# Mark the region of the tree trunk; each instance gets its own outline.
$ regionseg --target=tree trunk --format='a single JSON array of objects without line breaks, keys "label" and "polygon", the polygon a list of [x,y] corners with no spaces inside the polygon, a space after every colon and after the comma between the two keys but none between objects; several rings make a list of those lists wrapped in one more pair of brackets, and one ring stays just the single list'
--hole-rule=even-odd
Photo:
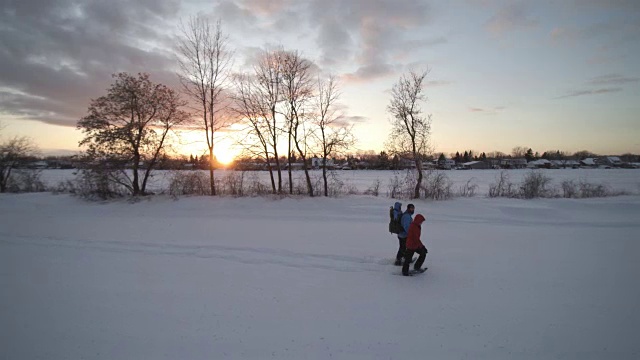
[{"label": "tree trunk", "polygon": [[136,196],[140,194],[139,179],[138,169],[140,160],[140,157],[137,153],[134,157],[134,162],[132,171],[133,171],[132,192],[132,196]]},{"label": "tree trunk", "polygon": [[291,155],[292,151],[291,140],[291,124],[289,128],[288,145],[288,165],[289,189],[289,194],[293,194],[292,173],[292,166]]},{"label": "tree trunk", "polygon": [[275,181],[273,173],[273,169],[269,160],[268,158],[267,160],[267,164],[269,172],[272,188],[272,193],[275,194],[276,194],[276,188]]},{"label": "tree trunk", "polygon": [[324,189],[324,196],[327,197],[328,197],[328,184],[327,180],[326,163],[326,156],[325,158],[325,166],[323,167],[323,171]]},{"label": "tree trunk", "polygon": [[415,164],[416,162],[416,168],[418,172],[418,176],[417,183],[415,189],[414,195],[414,199],[419,199],[420,197],[420,191],[422,180],[423,180],[422,165],[419,159],[416,159]]},{"label": "tree trunk", "polygon": [[310,175],[308,170],[306,158],[304,157],[302,157],[305,174],[307,185],[309,196],[312,197],[314,196],[313,191],[312,183],[311,182]]},{"label": "tree trunk", "polygon": [[209,156],[210,162],[210,167],[209,171],[210,177],[210,186],[211,196],[216,196],[215,180],[214,173],[214,164],[213,151],[213,147],[209,147],[209,152],[210,158]]}]

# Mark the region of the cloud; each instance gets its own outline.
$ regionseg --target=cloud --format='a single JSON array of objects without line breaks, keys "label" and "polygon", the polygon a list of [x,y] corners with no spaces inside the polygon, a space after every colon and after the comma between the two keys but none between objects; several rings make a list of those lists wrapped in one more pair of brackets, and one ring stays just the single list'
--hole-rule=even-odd
[{"label": "cloud", "polygon": [[640,3],[636,0],[574,0],[575,6],[588,6],[597,7],[601,9],[610,10],[618,10],[622,11],[626,13],[636,13],[640,12]]},{"label": "cloud", "polygon": [[634,83],[640,81],[640,78],[636,77],[627,77],[617,74],[609,74],[607,75],[599,76],[591,79],[587,84],[596,85],[614,85],[619,84]]},{"label": "cloud", "polygon": [[500,35],[508,32],[512,32],[520,29],[534,27],[538,25],[538,20],[532,19],[525,4],[526,3],[511,3],[503,7],[494,15],[489,19],[485,25],[486,30],[495,35]]},{"label": "cloud", "polygon": [[487,115],[496,115],[506,109],[506,107],[504,106],[495,106],[497,107],[487,108],[473,107],[469,107],[469,111],[472,112],[477,113],[481,113]]},{"label": "cloud", "polygon": [[[175,75],[176,61],[174,51],[178,17],[185,7],[192,13],[201,10],[212,19],[220,18],[232,37],[257,36],[278,41],[286,36],[300,36],[312,31],[311,40],[319,47],[320,65],[350,66],[342,79],[352,82],[365,82],[387,77],[404,69],[397,54],[407,53],[405,57],[414,56],[415,50],[447,43],[447,38],[434,34],[424,40],[419,37],[435,17],[429,2],[412,0],[354,0],[346,2],[341,0],[212,0],[205,9],[201,0],[122,0],[100,1],[70,0],[22,0],[4,1],[0,12],[0,110],[11,116],[72,127],[85,113],[91,99],[104,95],[112,81],[111,74],[123,71],[132,73],[149,72],[152,80],[178,89],[180,85]],[[244,47],[251,43],[242,43],[236,51],[243,59],[236,65],[250,65],[259,49]],[[447,81],[431,81],[430,86],[447,86]]]},{"label": "cloud", "polygon": [[243,0],[246,9],[252,12],[257,13],[268,16],[284,10],[292,3],[292,0]]},{"label": "cloud", "polygon": [[[310,0],[307,10],[309,26],[319,32],[316,41],[322,53],[322,58],[325,64],[346,63],[355,60],[356,65],[361,68],[379,67],[391,62],[393,53],[402,49],[406,43],[411,43],[411,39],[407,38],[411,31],[430,24],[432,20],[432,9],[426,2],[420,1],[372,0],[354,0],[346,2],[339,0]],[[411,45],[415,46],[428,46],[433,44],[420,40]],[[435,43],[447,42],[444,38],[431,39]]]},{"label": "cloud", "polygon": [[235,2],[225,0],[218,2],[215,6],[211,16],[222,20],[223,24],[227,24],[241,28],[247,28],[245,27],[253,28],[255,23],[257,22],[257,19],[253,12],[248,9],[238,6]]},{"label": "cloud", "polygon": [[343,81],[350,83],[357,83],[370,81],[375,80],[389,76],[395,74],[395,69],[392,65],[388,64],[370,64],[372,65],[361,66],[356,72],[343,75]]},{"label": "cloud", "polygon": [[369,119],[367,117],[355,115],[356,116],[345,116],[341,118],[344,119],[345,122],[350,123],[364,123],[368,122]]},{"label": "cloud", "polygon": [[22,0],[5,5],[0,15],[0,86],[3,90],[0,100],[0,106],[5,112],[14,116],[73,127],[86,110],[90,100],[103,94],[111,81],[110,74],[121,71],[135,72],[146,71],[152,73],[152,80],[170,85],[177,85],[177,80],[171,68],[174,64],[172,54],[163,49],[169,42],[169,38],[159,30],[179,10],[179,2],[175,0],[147,0],[132,2],[121,0],[106,2],[85,2],[69,0]]},{"label": "cloud", "polygon": [[619,88],[605,88],[593,89],[579,90],[570,92],[567,94],[557,97],[556,98],[556,99],[560,99],[580,96],[589,95],[605,94],[608,93],[619,92],[623,90],[624,89],[617,87]]}]

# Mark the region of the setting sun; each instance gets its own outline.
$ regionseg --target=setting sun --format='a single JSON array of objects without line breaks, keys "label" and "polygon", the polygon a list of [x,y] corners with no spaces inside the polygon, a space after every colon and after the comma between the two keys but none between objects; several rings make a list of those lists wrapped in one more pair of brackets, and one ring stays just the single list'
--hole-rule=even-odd
[{"label": "setting sun", "polygon": [[233,162],[235,158],[235,154],[231,152],[229,148],[225,148],[221,145],[225,145],[223,144],[218,144],[214,150],[214,154],[218,162],[225,165],[229,164]]},{"label": "setting sun", "polygon": [[[180,139],[180,145],[177,149],[178,153],[188,156],[199,156],[208,155],[208,150],[203,133],[194,131],[183,131],[179,133]],[[234,148],[232,140],[222,136],[218,139],[216,139],[214,149],[214,156],[219,163],[226,165],[232,163],[239,152]]]}]

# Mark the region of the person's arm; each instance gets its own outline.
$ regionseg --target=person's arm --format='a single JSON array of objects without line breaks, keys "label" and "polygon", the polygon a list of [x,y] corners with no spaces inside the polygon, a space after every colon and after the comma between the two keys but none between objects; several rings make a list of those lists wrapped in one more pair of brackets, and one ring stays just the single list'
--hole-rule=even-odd
[{"label": "person's arm", "polygon": [[401,224],[405,233],[408,234],[409,228],[412,220],[410,214],[404,214],[401,220]]}]

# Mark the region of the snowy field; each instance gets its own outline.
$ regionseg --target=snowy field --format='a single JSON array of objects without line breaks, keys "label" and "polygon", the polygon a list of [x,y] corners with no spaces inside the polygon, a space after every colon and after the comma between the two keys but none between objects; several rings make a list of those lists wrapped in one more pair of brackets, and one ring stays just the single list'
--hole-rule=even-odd
[{"label": "snowy field", "polygon": [[[415,201],[417,212],[426,216],[422,239],[429,250],[424,274],[406,279],[392,263],[398,241],[386,231],[389,199],[363,196],[334,199],[182,198],[154,197],[137,202],[86,203],[69,195],[37,194],[0,194],[0,359],[559,359],[640,359],[640,287],[637,280],[640,273],[640,196],[577,200],[569,199],[524,200],[476,198],[437,202]],[[637,178],[612,179],[607,169],[605,180],[633,185]],[[485,176],[481,171],[457,173]]]},{"label": "snowy field", "polygon": [[[592,184],[603,185],[614,191],[624,191],[630,194],[640,194],[640,169],[545,169],[540,171],[552,179],[552,186],[559,188],[563,180],[585,181]],[[390,180],[396,176],[401,179],[406,178],[406,171],[377,171],[355,170],[353,171],[335,171],[336,178],[344,183],[345,188],[353,187],[362,193],[372,186],[376,181],[380,180],[380,196],[388,195]],[[470,184],[478,185],[476,192],[477,196],[487,196],[490,184],[495,183],[502,170],[449,170],[451,171],[439,171],[445,175],[453,182],[452,191],[456,192],[470,180]],[[69,180],[75,177],[76,170],[44,170],[41,176],[44,183],[48,186],[54,187],[62,181]],[[166,192],[172,172],[168,171],[156,171],[149,183],[148,190],[158,192]],[[270,184],[269,176],[267,171],[249,172],[243,173],[247,181],[255,177],[265,184]],[[520,183],[526,174],[533,170],[506,170],[510,181],[514,183]],[[294,183],[304,184],[304,171],[295,171],[293,175]],[[235,173],[232,171],[218,170],[215,175],[220,184],[227,175]],[[312,171],[312,178],[320,179],[322,175],[320,171]],[[286,181],[288,174],[283,173],[283,181]],[[208,171],[201,172],[208,177]],[[237,176],[242,172],[235,172]]]}]

